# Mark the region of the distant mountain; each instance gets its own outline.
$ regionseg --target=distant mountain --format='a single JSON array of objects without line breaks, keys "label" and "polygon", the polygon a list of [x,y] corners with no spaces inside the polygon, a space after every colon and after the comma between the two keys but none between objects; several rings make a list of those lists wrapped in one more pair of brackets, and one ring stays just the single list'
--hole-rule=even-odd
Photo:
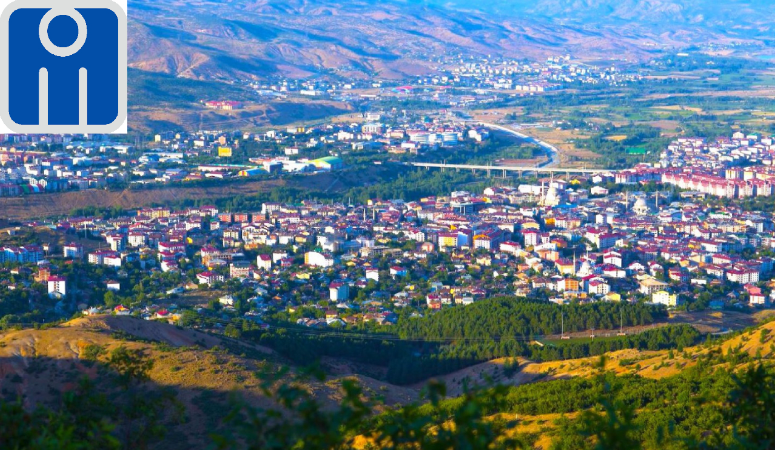
[{"label": "distant mountain", "polygon": [[191,2],[180,0],[132,0],[130,4],[129,60],[132,67],[189,78],[218,80],[239,77],[262,79],[274,74],[303,77],[316,73],[333,72],[350,76],[376,75],[387,79],[425,73],[435,65],[432,56],[448,53],[496,54],[514,57],[542,57],[564,53],[596,57],[643,58],[660,49],[672,49],[708,42],[753,41],[770,38],[771,30],[768,19],[775,10],[775,6],[766,0],[731,0],[722,3],[714,0],[489,0],[485,2],[462,0],[203,0]]},{"label": "distant mountain", "polygon": [[[551,20],[598,26],[605,26],[615,23],[628,22],[636,25],[671,24],[692,24],[704,28],[724,26],[755,29],[769,24],[771,15],[775,10],[775,4],[769,0],[571,0],[491,0],[475,5],[478,10],[512,16],[529,14]],[[471,8],[471,2],[464,0],[428,0],[429,4],[464,9]]]}]

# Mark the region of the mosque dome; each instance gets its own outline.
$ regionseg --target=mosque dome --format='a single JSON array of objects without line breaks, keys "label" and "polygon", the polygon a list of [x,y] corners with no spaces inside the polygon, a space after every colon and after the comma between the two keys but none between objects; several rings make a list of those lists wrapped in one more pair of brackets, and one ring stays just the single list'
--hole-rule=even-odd
[{"label": "mosque dome", "polygon": [[646,215],[651,211],[647,204],[645,197],[639,197],[635,203],[632,209],[637,215]]},{"label": "mosque dome", "polygon": [[558,191],[556,187],[551,186],[548,190],[544,200],[544,205],[554,206],[558,205],[560,200],[560,196]]},{"label": "mosque dome", "polygon": [[592,272],[592,267],[589,261],[585,260],[582,264],[579,270],[578,275],[581,276],[586,276],[591,274]]}]

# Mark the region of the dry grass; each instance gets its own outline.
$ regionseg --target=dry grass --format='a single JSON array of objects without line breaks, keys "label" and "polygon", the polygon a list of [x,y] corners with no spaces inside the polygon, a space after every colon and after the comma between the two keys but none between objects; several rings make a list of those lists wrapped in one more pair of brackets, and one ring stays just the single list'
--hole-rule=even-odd
[{"label": "dry grass", "polygon": [[[8,396],[23,398],[26,406],[31,407],[38,404],[56,405],[61,392],[72,389],[81,377],[99,378],[105,376],[98,367],[82,359],[87,348],[96,344],[106,351],[99,359],[104,361],[106,353],[120,346],[140,350],[155,363],[149,376],[155,385],[175,388],[186,412],[187,422],[184,435],[191,447],[202,448],[210,442],[208,435],[229,410],[229,398],[234,393],[253,406],[268,406],[271,402],[262,394],[257,373],[264,370],[276,370],[278,359],[270,349],[245,342],[238,342],[189,329],[127,317],[97,316],[74,320],[52,329],[11,331],[0,335],[0,389]],[[411,402],[418,397],[413,389],[390,386],[366,376],[334,378],[324,383],[309,381],[302,385],[324,404],[330,406],[342,399],[341,382],[346,378],[356,378],[368,397],[384,396],[388,404]],[[129,340],[121,336],[132,336]]]},{"label": "dry grass", "polygon": [[132,108],[129,113],[133,129],[148,132],[160,129],[158,124],[165,123],[169,128],[173,125],[185,129],[240,129],[245,131],[258,130],[274,126],[298,126],[316,123],[330,116],[340,115],[353,109],[345,103],[325,100],[303,99],[292,98],[262,103],[248,104],[242,109],[231,111],[210,110],[200,106],[172,107],[155,108],[151,107]]},{"label": "dry grass", "polygon": [[293,180],[283,179],[250,181],[201,187],[187,185],[143,190],[125,190],[121,191],[93,190],[28,195],[21,197],[0,197],[0,207],[8,219],[21,220],[67,215],[74,209],[92,206],[100,208],[110,208],[117,206],[129,210],[159,204],[171,203],[187,199],[211,199],[226,198],[242,195],[254,195],[277,188],[284,187],[336,192],[353,186],[364,185],[394,174],[390,169],[376,166],[371,166],[343,172],[321,173],[299,177]]},{"label": "dry grass", "polygon": [[[646,124],[661,130],[673,132],[676,128],[680,126],[680,122],[673,120],[657,120],[655,121],[646,122]],[[663,134],[665,136],[669,134]]]},{"label": "dry grass", "polygon": [[[240,398],[256,406],[270,404],[262,394],[256,372],[267,369],[274,370],[280,360],[270,349],[258,345],[235,341],[189,329],[127,317],[97,316],[77,319],[51,329],[10,331],[0,335],[0,388],[6,395],[23,397],[27,406],[54,403],[62,391],[73,388],[80,376],[99,377],[98,369],[82,359],[89,345],[97,345],[108,351],[120,346],[141,350],[155,362],[150,378],[154,384],[176,388],[189,418],[186,437],[191,445],[203,445],[207,439],[206,433],[199,432],[219,420],[231,393],[239,393]],[[770,322],[711,348],[700,346],[688,348],[681,352],[655,351],[623,350],[607,354],[605,368],[616,374],[634,374],[655,379],[672,376],[696,364],[700,357],[711,352],[725,353],[738,348],[752,356],[759,354],[766,359],[774,358],[775,322]],[[474,385],[494,382],[509,385],[521,385],[537,381],[592,376],[598,371],[599,357],[538,363],[520,359],[521,370],[511,378],[505,377],[503,369],[507,359],[496,359],[439,378],[448,386],[448,395],[455,396],[462,394],[464,384]],[[326,405],[331,405],[343,398],[340,386],[343,379],[355,379],[362,385],[367,396],[384,398],[388,405],[398,405],[418,400],[418,387],[397,387],[360,375],[351,375],[352,365],[331,358],[325,365],[337,368],[335,377],[326,382],[306,382],[304,386]],[[535,448],[546,448],[551,430],[559,415],[519,417],[517,432],[542,435]],[[726,314],[724,323],[734,326],[743,326],[751,321],[769,318],[775,311],[763,311],[748,319]],[[675,320],[693,320],[704,323],[711,329],[719,314],[704,313],[687,317],[679,316]],[[761,329],[769,330],[766,339],[761,339]]]},{"label": "dry grass", "polygon": [[68,214],[74,209],[92,206],[100,208],[109,208],[116,206],[126,209],[133,209],[158,204],[186,199],[231,197],[237,195],[248,195],[270,190],[275,187],[286,185],[284,180],[263,180],[236,184],[228,184],[219,186],[199,187],[173,187],[161,189],[112,191],[104,190],[91,190],[29,195],[22,197],[3,197],[0,201],[0,206],[4,211],[7,217],[18,220]]},{"label": "dry grass", "polygon": [[[688,348],[683,352],[673,351],[673,359],[669,358],[670,351],[645,351],[628,349],[606,354],[605,369],[618,375],[629,374],[636,374],[647,378],[658,379],[678,374],[684,369],[696,365],[698,358],[712,351],[720,351],[725,354],[732,348],[740,347],[743,351],[754,357],[759,352],[765,360],[775,358],[775,352],[769,348],[775,341],[775,321],[761,325],[753,331],[731,339],[710,349],[700,346]],[[522,368],[511,380],[503,375],[503,367],[509,358],[497,359],[480,364],[440,377],[439,380],[445,383],[451,396],[463,394],[464,380],[473,385],[494,382],[506,385],[520,385],[542,380],[563,379],[573,377],[590,377],[599,371],[600,357],[589,357],[578,359],[538,363],[519,358]],[[766,329],[770,332],[764,343],[760,342],[761,329]],[[774,311],[760,313],[756,318],[763,319],[775,314]]]},{"label": "dry grass", "polygon": [[521,131],[525,134],[553,145],[559,150],[560,166],[565,167],[575,167],[592,166],[595,160],[599,159],[599,154],[587,150],[578,148],[575,143],[576,140],[587,139],[591,137],[590,133],[579,130],[565,130],[553,128],[534,128]]},{"label": "dry grass", "polygon": [[611,141],[620,142],[625,140],[629,137],[626,135],[611,135],[613,136],[608,136],[604,139]]}]

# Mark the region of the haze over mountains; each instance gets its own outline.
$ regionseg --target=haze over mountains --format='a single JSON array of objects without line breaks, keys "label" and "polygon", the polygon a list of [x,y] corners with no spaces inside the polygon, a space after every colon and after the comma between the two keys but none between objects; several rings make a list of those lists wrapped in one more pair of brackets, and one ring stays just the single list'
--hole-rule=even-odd
[{"label": "haze over mountains", "polygon": [[[769,30],[769,22],[763,14],[772,13],[773,3],[766,0],[731,0],[727,1],[709,0],[513,0],[492,0],[487,2],[476,2],[478,9],[509,16],[528,15],[532,17],[551,20],[561,23],[572,23],[600,27],[634,22],[636,26],[650,24],[695,24],[704,29],[714,29],[735,35],[735,30],[757,30],[764,32]],[[470,8],[471,3],[464,0],[430,0],[440,5],[447,4],[460,9]]]},{"label": "haze over mountains", "polygon": [[589,58],[616,58],[642,59],[658,53],[710,42],[763,44],[773,37],[769,19],[775,11],[775,5],[765,0],[734,0],[723,2],[712,0],[492,0],[484,2],[465,0],[226,0],[220,1],[138,0],[130,2],[130,32],[129,59],[132,67],[189,78],[204,79],[264,78],[273,75],[300,77],[328,71],[350,76],[374,76],[394,78],[423,73],[438,64],[430,57],[448,54],[487,54],[529,58],[568,53]]}]

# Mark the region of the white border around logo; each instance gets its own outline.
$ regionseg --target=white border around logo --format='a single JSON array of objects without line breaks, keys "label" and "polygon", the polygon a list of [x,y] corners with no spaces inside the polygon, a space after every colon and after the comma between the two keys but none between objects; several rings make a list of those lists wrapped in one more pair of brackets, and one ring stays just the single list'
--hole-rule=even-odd
[{"label": "white border around logo", "polygon": [[[127,118],[127,70],[120,70],[127,67],[127,0],[0,0],[0,68],[0,134],[126,134],[128,129]],[[9,76],[8,71],[9,64],[8,59],[9,32],[8,21],[12,12],[21,8],[51,8],[53,7],[92,8],[105,8],[113,10],[119,18],[119,49],[119,117],[114,123],[107,125],[47,125],[44,132],[39,125],[18,125],[11,120],[8,107]]]}]

